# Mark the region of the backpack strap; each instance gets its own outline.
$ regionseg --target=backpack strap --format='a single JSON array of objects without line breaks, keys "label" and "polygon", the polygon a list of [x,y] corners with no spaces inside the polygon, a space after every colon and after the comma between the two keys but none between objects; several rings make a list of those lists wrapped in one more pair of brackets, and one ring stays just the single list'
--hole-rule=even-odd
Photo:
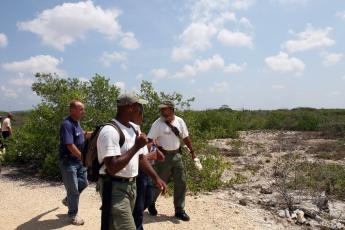
[{"label": "backpack strap", "polygon": [[116,122],[117,121],[112,120],[107,123],[105,123],[103,127],[107,125],[109,125],[115,128],[119,135],[119,144],[120,148],[122,147],[125,141],[125,137],[124,134],[121,129]]}]

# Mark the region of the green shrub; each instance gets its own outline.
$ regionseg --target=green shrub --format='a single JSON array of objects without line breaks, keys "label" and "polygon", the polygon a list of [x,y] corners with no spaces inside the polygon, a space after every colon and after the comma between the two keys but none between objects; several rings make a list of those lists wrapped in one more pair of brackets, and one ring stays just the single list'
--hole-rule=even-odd
[{"label": "green shrub", "polygon": [[345,166],[336,164],[312,163],[304,162],[297,165],[297,175],[293,183],[294,187],[307,189],[314,192],[320,193],[325,190],[329,196],[330,195],[343,200],[345,199]]},{"label": "green shrub", "polygon": [[195,168],[194,163],[189,153],[184,152],[183,157],[184,164],[186,168],[187,178],[187,186],[189,190],[193,192],[206,191],[211,191],[218,188],[224,184],[221,180],[221,177],[225,169],[230,167],[230,165],[224,162],[223,158],[215,148],[209,146],[202,143],[195,143],[194,145],[197,153],[203,166],[203,170],[199,171]]},{"label": "green shrub", "polygon": [[46,176],[44,177],[52,178],[57,179],[55,178],[60,178],[60,171],[58,163],[58,154],[56,153],[47,154],[40,170],[40,174]]}]

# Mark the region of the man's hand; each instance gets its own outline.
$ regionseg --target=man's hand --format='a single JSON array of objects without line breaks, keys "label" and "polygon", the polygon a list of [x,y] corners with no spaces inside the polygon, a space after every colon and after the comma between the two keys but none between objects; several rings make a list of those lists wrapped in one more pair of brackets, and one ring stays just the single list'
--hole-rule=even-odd
[{"label": "man's hand", "polygon": [[159,161],[164,161],[165,159],[165,157],[163,153],[157,148],[156,151],[156,159]]},{"label": "man's hand", "polygon": [[84,134],[85,139],[90,139],[93,133],[91,130],[91,132],[89,131],[85,131]]},{"label": "man's hand", "polygon": [[135,146],[139,149],[140,149],[145,146],[146,146],[146,145],[148,142],[148,140],[145,134],[141,133],[141,134],[137,136],[135,142]]},{"label": "man's hand", "polygon": [[155,181],[156,187],[157,185],[158,189],[159,187],[162,192],[161,194],[164,195],[167,193],[167,186],[165,182],[160,178],[158,177]]}]

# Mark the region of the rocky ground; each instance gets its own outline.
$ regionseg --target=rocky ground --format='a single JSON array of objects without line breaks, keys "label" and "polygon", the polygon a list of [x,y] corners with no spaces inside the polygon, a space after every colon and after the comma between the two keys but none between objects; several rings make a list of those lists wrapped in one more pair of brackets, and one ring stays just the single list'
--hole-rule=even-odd
[{"label": "rocky ground", "polygon": [[[280,169],[278,168],[287,166],[281,163],[281,159],[288,159],[294,156],[299,156],[299,162],[321,162],[325,164],[331,163],[336,164],[345,165],[345,154],[344,147],[335,151],[334,147],[337,140],[327,139],[319,132],[259,131],[249,131],[247,132],[239,132],[239,138],[233,139],[219,139],[210,141],[210,144],[220,149],[221,152],[232,165],[232,167],[224,173],[222,179],[230,182],[235,181],[240,183],[232,184],[229,188],[230,198],[234,203],[238,203],[247,207],[260,208],[268,210],[287,226],[293,226],[305,229],[345,229],[345,203],[341,201],[327,197],[324,191],[319,194],[312,194],[305,191],[289,191],[288,195],[293,201],[289,210],[287,207],[286,196],[282,193],[280,180],[274,173]],[[326,158],[319,154],[329,154]]]},{"label": "rocky ground", "polygon": [[[320,194],[316,197],[299,191],[291,194],[294,202],[292,210],[286,210],[286,204],[279,189],[274,173],[279,164],[279,160],[287,156],[299,154],[306,161],[318,161],[316,148],[328,151],[329,145],[336,142],[336,140],[325,139],[320,133],[313,132],[248,131],[250,132],[241,132],[238,139],[229,139],[211,140],[210,144],[217,147],[231,165],[230,169],[224,172],[222,179],[230,184],[221,190],[193,195],[188,195],[186,201],[186,209],[191,218],[191,222],[181,222],[173,217],[172,197],[162,197],[158,200],[157,207],[160,214],[156,217],[152,217],[145,213],[145,229],[278,229],[343,229],[345,224],[343,213],[345,206],[343,202],[329,198]],[[0,229],[19,229],[27,230],[50,229],[81,229],[68,224],[65,207],[60,203],[65,194],[63,186],[60,182],[49,182],[33,178],[20,172],[15,168],[7,167],[2,169],[0,176]],[[81,196],[80,205],[80,216],[84,218],[86,222],[82,229],[100,229],[100,200],[94,185],[90,185]],[[344,157],[340,154],[322,161],[345,165]]]}]

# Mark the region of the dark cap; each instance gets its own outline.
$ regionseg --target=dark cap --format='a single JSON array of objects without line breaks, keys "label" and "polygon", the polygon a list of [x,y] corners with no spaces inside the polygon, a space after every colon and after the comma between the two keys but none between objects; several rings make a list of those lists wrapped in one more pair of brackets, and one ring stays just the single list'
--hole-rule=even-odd
[{"label": "dark cap", "polygon": [[166,100],[162,102],[159,106],[159,108],[168,108],[166,107],[174,108],[175,106],[174,102],[170,100]]},{"label": "dark cap", "polygon": [[119,106],[123,106],[132,104],[137,103],[142,104],[146,104],[149,103],[145,100],[140,98],[136,95],[133,93],[122,93],[117,99],[117,105]]}]

